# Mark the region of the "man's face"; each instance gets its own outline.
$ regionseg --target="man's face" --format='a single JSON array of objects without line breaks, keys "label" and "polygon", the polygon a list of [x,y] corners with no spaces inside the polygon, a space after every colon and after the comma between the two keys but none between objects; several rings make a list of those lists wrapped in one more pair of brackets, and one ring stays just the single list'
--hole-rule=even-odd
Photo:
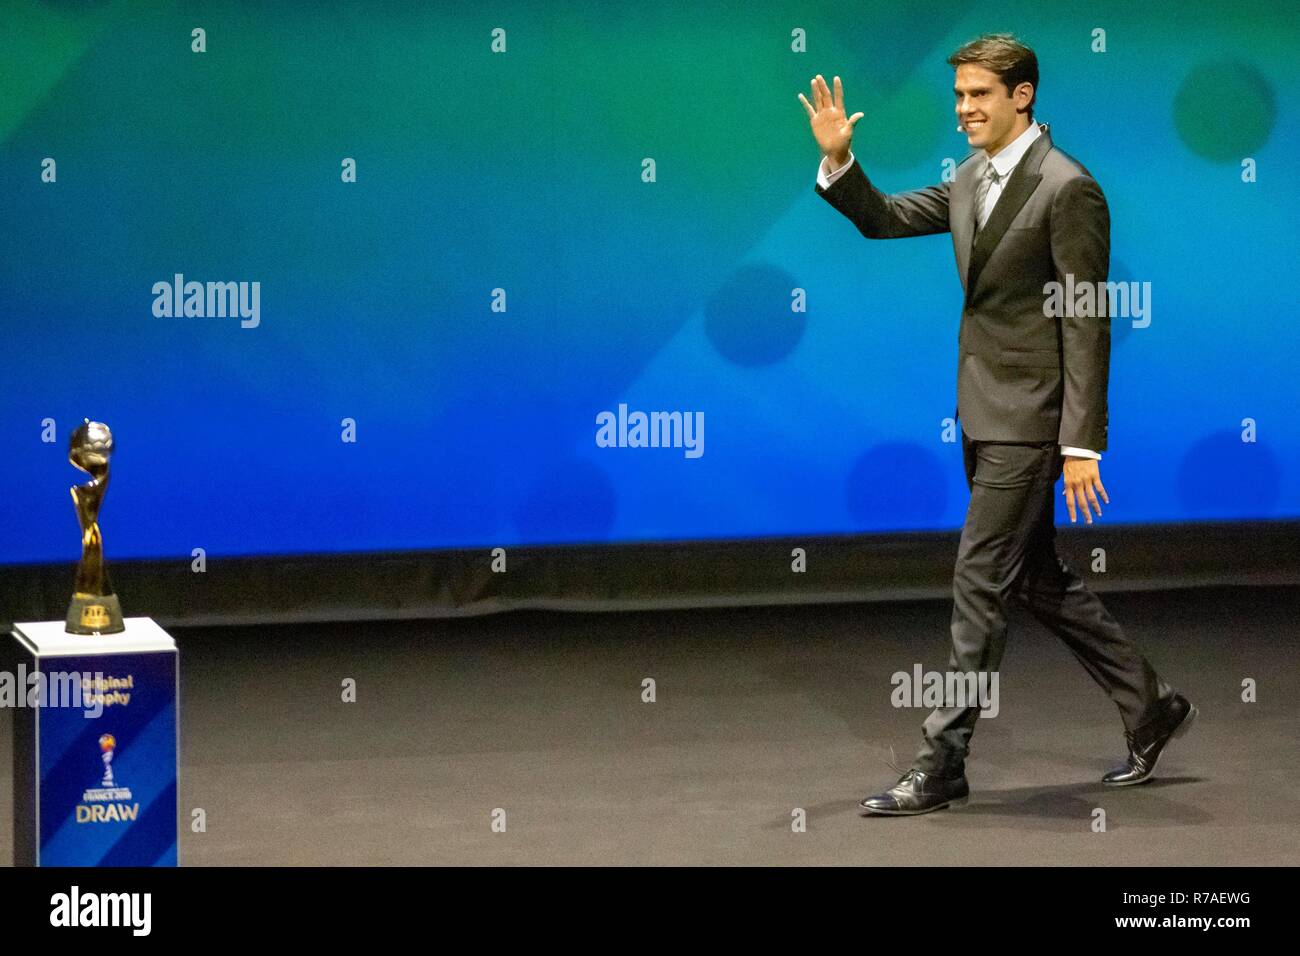
[{"label": "man's face", "polygon": [[992,155],[1009,143],[1026,128],[1027,122],[1017,110],[1017,106],[1027,106],[1031,96],[1029,84],[1021,84],[1014,96],[1009,96],[1007,87],[996,73],[984,67],[973,64],[959,64],[956,69],[954,91],[956,99],[955,108],[959,122],[965,131],[970,147],[982,149]]}]

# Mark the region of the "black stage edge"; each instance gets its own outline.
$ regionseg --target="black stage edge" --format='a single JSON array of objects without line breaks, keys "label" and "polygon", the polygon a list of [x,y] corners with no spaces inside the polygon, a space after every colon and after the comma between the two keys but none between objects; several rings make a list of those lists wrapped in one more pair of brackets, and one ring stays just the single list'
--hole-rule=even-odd
[{"label": "black stage edge", "polygon": [[[193,571],[189,555],[170,560],[116,560],[108,553],[110,574],[127,616],[147,615],[167,626],[410,619],[466,616],[516,609],[613,611],[853,601],[931,599],[949,595],[959,531],[701,541],[506,548],[506,572],[494,572],[492,547],[415,552],[233,557],[208,556],[204,572]],[[1097,592],[1247,584],[1284,585],[1300,583],[1300,521],[1084,526],[1059,527],[1059,550]],[[0,567],[0,623],[64,618],[72,588],[76,561]],[[796,547],[806,552],[806,572],[791,571]],[[1093,571],[1095,548],[1105,551],[1105,572]]]}]

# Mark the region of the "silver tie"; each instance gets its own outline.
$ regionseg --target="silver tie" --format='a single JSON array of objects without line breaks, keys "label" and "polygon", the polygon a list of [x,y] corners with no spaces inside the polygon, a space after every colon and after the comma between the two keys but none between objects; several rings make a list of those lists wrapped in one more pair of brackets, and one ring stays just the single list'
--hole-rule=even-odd
[{"label": "silver tie", "polygon": [[977,185],[975,199],[976,221],[976,233],[982,228],[991,212],[992,206],[985,208],[989,191],[992,185],[999,181],[998,173],[991,161],[987,161],[985,171]]}]

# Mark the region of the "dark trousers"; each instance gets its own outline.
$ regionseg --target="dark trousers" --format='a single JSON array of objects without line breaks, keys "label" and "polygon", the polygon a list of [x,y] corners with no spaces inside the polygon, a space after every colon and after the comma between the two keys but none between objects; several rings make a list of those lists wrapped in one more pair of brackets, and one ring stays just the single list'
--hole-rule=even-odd
[{"label": "dark trousers", "polygon": [[[1056,443],[995,443],[970,440],[963,431],[963,457],[971,497],[962,533],[954,574],[949,670],[966,675],[997,672],[1005,649],[1007,625],[1005,609],[1009,598],[1024,606],[1065,644],[1118,707],[1126,730],[1133,731],[1160,715],[1174,693],[1124,635],[1123,630],[1075,572],[1056,554],[1054,506],[1055,485],[1062,473],[1064,460]],[[961,775],[979,712],[977,699],[943,702],[976,706],[940,706],[923,722],[923,743],[912,766],[940,776]]]}]

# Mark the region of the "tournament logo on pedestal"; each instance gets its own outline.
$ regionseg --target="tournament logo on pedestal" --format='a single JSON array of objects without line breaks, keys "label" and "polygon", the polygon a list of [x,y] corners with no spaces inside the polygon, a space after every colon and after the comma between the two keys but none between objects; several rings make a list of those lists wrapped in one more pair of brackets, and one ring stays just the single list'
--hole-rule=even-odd
[{"label": "tournament logo on pedestal", "polygon": [[103,766],[103,774],[99,787],[87,789],[83,792],[82,803],[76,807],[76,818],[78,823],[112,822],[131,821],[137,818],[140,804],[135,803],[130,789],[115,782],[112,766],[112,761],[117,748],[116,738],[111,734],[103,734],[98,740]]}]

